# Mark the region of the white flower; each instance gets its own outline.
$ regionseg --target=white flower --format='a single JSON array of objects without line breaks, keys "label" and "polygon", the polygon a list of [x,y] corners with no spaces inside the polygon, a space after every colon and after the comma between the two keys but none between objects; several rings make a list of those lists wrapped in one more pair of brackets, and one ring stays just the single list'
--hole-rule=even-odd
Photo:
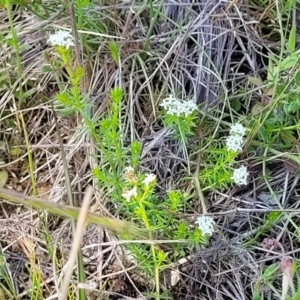
[{"label": "white flower", "polygon": [[237,185],[246,185],[247,183],[247,178],[249,174],[246,167],[245,166],[241,166],[240,168],[234,170],[233,175],[232,177],[231,177]]},{"label": "white flower", "polygon": [[130,190],[128,190],[124,191],[122,195],[121,196],[125,198],[127,202],[129,202],[132,196],[133,197],[137,197],[137,188],[136,186],[134,187]]},{"label": "white flower", "polygon": [[230,134],[226,139],[226,145],[229,152],[231,150],[235,152],[239,151],[242,151],[242,146],[244,141],[243,138],[246,132],[246,128],[241,124],[240,123],[236,123],[232,125],[230,129]]},{"label": "white flower", "polygon": [[243,137],[239,135],[229,135],[226,140],[226,145],[229,152],[231,150],[235,152],[239,151],[242,151],[243,139]]},{"label": "white flower", "polygon": [[197,109],[197,105],[191,100],[183,101],[176,98],[172,95],[169,95],[168,97],[164,99],[160,105],[161,106],[167,111],[167,114],[179,116],[183,113],[186,117],[187,116],[191,114]]},{"label": "white flower", "polygon": [[134,168],[130,166],[124,168],[124,173],[134,173]]},{"label": "white flower", "polygon": [[196,222],[194,223],[198,224],[199,228],[203,234],[209,234],[211,236],[214,231],[214,227],[215,223],[211,217],[202,215],[198,217]]},{"label": "white flower", "polygon": [[156,180],[156,175],[152,174],[146,174],[146,178],[141,182],[146,185],[146,187],[150,186],[148,185],[152,183]]},{"label": "white flower", "polygon": [[136,183],[138,180],[137,175],[136,175],[133,167],[129,166],[124,168],[124,172],[123,176],[126,182],[131,183]]},{"label": "white flower", "polygon": [[68,32],[63,30],[60,30],[55,33],[56,34],[49,35],[49,39],[46,41],[53,46],[55,45],[60,46],[66,47],[68,50],[70,46],[74,46],[74,42],[73,41],[74,39],[72,35]]},{"label": "white flower", "polygon": [[235,135],[244,136],[246,132],[246,128],[241,124],[240,123],[236,123],[231,126],[230,133],[231,135]]}]

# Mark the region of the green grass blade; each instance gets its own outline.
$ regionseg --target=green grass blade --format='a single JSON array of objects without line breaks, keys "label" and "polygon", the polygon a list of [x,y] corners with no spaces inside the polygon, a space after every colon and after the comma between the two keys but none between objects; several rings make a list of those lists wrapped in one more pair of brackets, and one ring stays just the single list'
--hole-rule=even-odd
[{"label": "green grass blade", "polygon": [[[46,210],[51,213],[58,215],[62,217],[69,218],[76,220],[78,217],[81,208],[65,205],[61,205],[54,203],[46,201],[40,199],[35,197],[25,196],[19,193],[4,188],[0,188],[0,197],[12,203],[19,204],[32,207],[36,209],[41,209]],[[124,234],[139,238],[147,239],[147,235],[144,234],[146,230],[139,229],[130,223],[125,221],[97,215],[98,214],[90,213],[87,216],[87,222],[102,226],[113,232],[120,234]]]}]

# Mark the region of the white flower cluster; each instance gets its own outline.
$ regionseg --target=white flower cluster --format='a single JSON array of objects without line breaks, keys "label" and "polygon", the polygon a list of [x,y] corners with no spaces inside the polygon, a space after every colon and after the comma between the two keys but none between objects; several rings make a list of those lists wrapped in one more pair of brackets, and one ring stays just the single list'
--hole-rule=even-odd
[{"label": "white flower cluster", "polygon": [[202,215],[198,217],[196,222],[194,223],[198,224],[199,228],[203,234],[209,234],[211,236],[214,231],[214,227],[215,223],[211,217]]},{"label": "white flower cluster", "polygon": [[197,109],[197,105],[191,100],[183,101],[179,99],[178,99],[172,95],[169,95],[168,97],[164,99],[160,105],[160,107],[161,105],[165,111],[166,109],[167,114],[172,115],[181,116],[179,115],[183,114],[187,116],[191,114]]},{"label": "white flower cluster", "polygon": [[247,178],[249,175],[249,173],[246,167],[245,166],[241,166],[240,168],[234,170],[233,175],[232,177],[231,177],[237,185],[246,185],[247,183]]},{"label": "white flower cluster", "polygon": [[[138,179],[137,175],[136,175],[133,167],[129,166],[124,168],[124,172],[123,174],[124,178],[127,183],[135,184],[136,185],[132,188],[130,189],[126,188],[125,187],[121,196],[126,199],[127,202],[130,202],[131,198],[135,198],[138,196],[138,192],[136,183],[138,183]],[[154,183],[156,179],[156,175],[150,173],[148,174],[147,174],[142,182],[148,189],[149,185]]]},{"label": "white flower cluster", "polygon": [[74,46],[74,42],[73,41],[74,39],[72,35],[68,32],[63,30],[60,30],[55,33],[56,34],[49,35],[47,42],[53,46],[61,46],[67,48],[65,49],[69,49],[70,46]]},{"label": "white flower cluster", "polygon": [[152,174],[146,174],[146,176],[144,180],[142,182],[146,187],[150,187],[148,186],[153,183],[156,179],[156,175]]},{"label": "white flower cluster", "polygon": [[239,151],[242,151],[243,139],[243,137],[242,136],[234,135],[229,135],[226,140],[226,145],[229,152],[231,150],[235,152]]},{"label": "white flower cluster", "polygon": [[131,197],[132,197],[136,198],[137,196],[137,188],[136,186],[134,187],[130,190],[127,190],[123,191],[123,194],[121,196],[126,199],[127,202],[130,202]]},{"label": "white flower cluster", "polygon": [[244,141],[243,136],[244,136],[246,132],[246,128],[241,124],[240,123],[236,123],[231,126],[230,133],[226,140],[226,144],[228,151],[232,150],[232,151],[236,152],[238,151],[242,151],[242,146]]},{"label": "white flower cluster", "polygon": [[131,183],[136,183],[138,180],[137,175],[136,175],[133,167],[129,166],[124,168],[124,172],[123,176],[126,182]]},{"label": "white flower cluster", "polygon": [[130,166],[128,166],[124,168],[124,172],[125,174],[128,173],[134,173],[134,168]]},{"label": "white flower cluster", "polygon": [[236,123],[232,125],[230,129],[230,134],[233,135],[237,135],[244,136],[246,133],[246,129],[243,125],[239,123]]}]

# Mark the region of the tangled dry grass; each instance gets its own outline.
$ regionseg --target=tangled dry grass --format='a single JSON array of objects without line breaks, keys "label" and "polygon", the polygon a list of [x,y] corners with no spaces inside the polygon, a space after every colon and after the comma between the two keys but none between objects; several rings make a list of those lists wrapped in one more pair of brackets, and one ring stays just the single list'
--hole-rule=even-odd
[{"label": "tangled dry grass", "polygon": [[[158,103],[166,89],[185,97],[193,97],[204,110],[222,110],[227,102],[235,96],[235,90],[246,85],[246,75],[262,73],[266,47],[270,44],[268,40],[262,40],[257,31],[260,19],[259,10],[240,1],[163,1],[162,13],[155,24],[148,49],[144,52],[149,14],[142,4],[114,1],[120,4],[97,5],[85,11],[91,31],[82,34],[88,46],[82,58],[86,71],[86,81],[92,115],[95,120],[105,113],[109,102],[108,95],[111,88],[117,83],[123,87],[128,109],[125,118],[124,143],[139,139],[143,144],[140,164],[141,169],[157,174],[159,193],[163,194],[173,186],[177,186],[181,178],[186,175],[187,161],[182,147],[172,139],[172,134],[157,121]],[[32,189],[20,113],[24,118],[34,164],[34,175],[37,185],[37,193],[40,198],[57,203],[66,203],[65,175],[58,135],[62,138],[75,205],[80,206],[84,189],[89,183],[94,186],[95,196],[91,211],[110,216],[109,191],[101,190],[92,177],[90,171],[98,165],[95,146],[83,127],[82,120],[77,116],[59,117],[57,130],[52,104],[57,88],[52,73],[45,71],[48,63],[46,58],[51,54],[46,42],[48,33],[70,22],[67,9],[58,5],[49,15],[39,18],[29,9],[16,5],[13,14],[21,49],[22,69],[22,78],[18,78],[14,63],[17,58],[10,43],[2,43],[0,56],[1,72],[0,135],[3,142],[1,168],[7,170],[9,177],[7,185],[10,189],[31,195]],[[189,261],[180,268],[180,281],[172,288],[166,278],[165,289],[171,288],[173,299],[249,299],[251,285],[259,276],[260,263],[264,256],[264,251],[258,248],[256,253],[245,250],[241,245],[242,237],[254,227],[255,220],[263,217],[254,209],[267,208],[265,204],[256,202],[251,191],[233,190],[220,195],[210,195],[211,210],[219,216],[218,225],[225,233],[223,237],[213,239],[210,246],[206,250],[192,249]],[[41,233],[40,213],[1,202],[0,236],[3,256],[18,295],[18,299],[29,299],[30,284],[26,265],[34,259],[44,263],[39,266],[43,276],[43,287],[48,298],[57,293],[57,274],[50,262],[47,244]],[[140,274],[136,274],[134,265],[127,259],[121,244],[111,233],[99,227],[90,225],[85,231],[82,244],[87,281],[91,288],[87,299],[99,299],[93,291],[101,292],[104,299],[142,299],[142,294],[152,285]],[[46,215],[49,234],[55,242],[54,248],[64,262],[70,250],[72,232],[70,223],[52,215]],[[288,198],[296,191],[297,179],[284,177],[279,170],[273,184],[281,191],[283,186],[289,187]],[[117,68],[108,51],[109,35],[120,42],[120,64]],[[17,87],[20,81],[28,94],[26,101],[19,110]],[[9,35],[9,21],[5,12],[1,10],[1,31]],[[108,28],[105,35],[98,31],[101,26]],[[222,215],[225,210],[232,210],[234,215]],[[259,194],[265,188],[259,185],[255,193]],[[196,143],[199,137],[195,136],[191,143]],[[237,213],[236,208],[245,209]],[[102,24],[98,28],[92,24]],[[193,170],[197,167],[191,162]],[[49,1],[46,6],[54,5]],[[195,203],[195,212],[199,209]],[[148,58],[142,61],[141,56]]]}]

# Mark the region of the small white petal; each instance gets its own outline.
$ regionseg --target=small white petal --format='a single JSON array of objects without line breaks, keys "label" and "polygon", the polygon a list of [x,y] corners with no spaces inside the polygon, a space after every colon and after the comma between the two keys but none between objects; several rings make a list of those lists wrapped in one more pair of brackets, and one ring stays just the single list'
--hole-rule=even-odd
[{"label": "small white petal", "polygon": [[164,99],[160,105],[161,107],[162,105],[163,109],[167,111],[167,114],[172,115],[181,116],[179,115],[183,114],[187,116],[191,114],[197,109],[197,105],[191,100],[183,101],[178,99],[171,95],[168,96],[168,97]]},{"label": "small white petal", "polygon": [[134,168],[130,166],[124,168],[124,173],[134,173]]},{"label": "small white petal", "polygon": [[171,286],[175,286],[177,284],[181,277],[180,278],[180,273],[178,269],[174,270],[171,270]]},{"label": "small white petal", "polygon": [[131,183],[135,183],[139,180],[138,179],[137,175],[136,175],[133,167],[129,166],[124,168],[123,177],[124,178],[126,182]]},{"label": "small white petal", "polygon": [[156,180],[156,175],[152,174],[148,174],[147,173],[146,178],[141,182],[146,185],[146,187],[150,186],[148,185],[152,183]]},{"label": "small white petal", "polygon": [[214,227],[215,223],[211,217],[202,215],[198,217],[195,223],[198,224],[199,228],[202,232],[204,234],[209,234],[211,236],[214,231]]},{"label": "small white petal", "polygon": [[73,37],[69,32],[61,30],[60,30],[55,33],[56,34],[49,35],[47,42],[53,46],[57,45],[58,46],[62,46],[67,48],[67,50],[70,46],[74,46],[74,41],[73,43],[74,38]]},{"label": "small white petal", "polygon": [[240,151],[242,151],[243,139],[243,137],[238,135],[231,135],[226,138],[226,142],[227,150],[229,151],[231,150],[235,152]]},{"label": "small white petal", "polygon": [[240,123],[236,123],[232,125],[230,130],[230,134],[233,135],[237,135],[244,136],[246,132],[246,128],[241,124]]},{"label": "small white petal", "polygon": [[127,202],[129,202],[132,196],[133,197],[137,197],[137,188],[136,186],[134,187],[130,190],[124,192],[121,196],[126,199]]},{"label": "small white petal", "polygon": [[240,168],[234,170],[233,175],[232,177],[231,177],[237,185],[246,185],[247,183],[247,178],[249,175],[249,173],[246,167],[245,166],[241,166]]}]

